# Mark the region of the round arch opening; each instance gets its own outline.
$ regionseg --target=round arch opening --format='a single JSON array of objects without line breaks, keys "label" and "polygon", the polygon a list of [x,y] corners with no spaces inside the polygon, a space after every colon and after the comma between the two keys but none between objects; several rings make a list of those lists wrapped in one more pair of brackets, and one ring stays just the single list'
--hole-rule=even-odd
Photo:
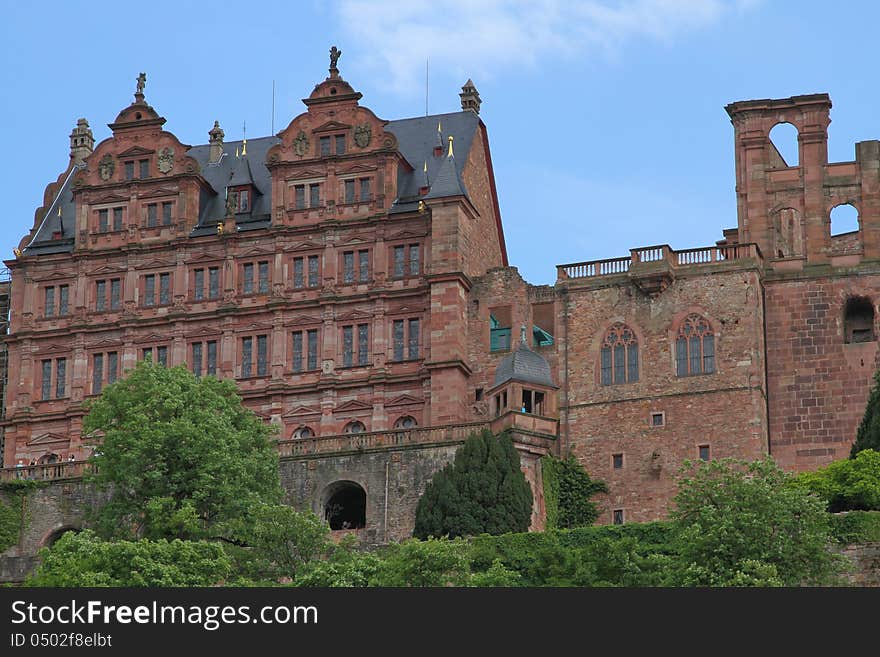
[{"label": "round arch opening", "polygon": [[362,486],[352,481],[337,481],[326,488],[322,498],[322,506],[323,516],[332,530],[360,529],[366,526],[366,493]]}]

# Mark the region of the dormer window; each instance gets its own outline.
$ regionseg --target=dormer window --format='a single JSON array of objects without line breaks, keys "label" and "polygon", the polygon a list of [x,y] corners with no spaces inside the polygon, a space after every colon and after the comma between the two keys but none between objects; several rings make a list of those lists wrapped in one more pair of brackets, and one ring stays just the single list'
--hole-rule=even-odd
[{"label": "dormer window", "polygon": [[238,194],[238,212],[248,212],[250,208],[250,195],[248,190],[241,190]]}]

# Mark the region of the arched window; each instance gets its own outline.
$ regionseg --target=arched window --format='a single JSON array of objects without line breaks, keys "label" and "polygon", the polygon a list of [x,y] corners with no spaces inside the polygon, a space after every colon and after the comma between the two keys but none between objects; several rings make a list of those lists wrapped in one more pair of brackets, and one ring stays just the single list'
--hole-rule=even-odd
[{"label": "arched window", "polygon": [[314,437],[315,433],[312,428],[307,426],[303,426],[296,429],[293,433],[292,438],[295,439],[301,439]]},{"label": "arched window", "polygon": [[680,325],[676,342],[676,354],[677,376],[684,376],[715,373],[715,348],[713,331],[708,321],[698,314],[690,314]]},{"label": "arched window", "polygon": [[394,425],[394,429],[409,429],[417,427],[417,421],[411,416],[404,416],[399,418],[398,418]]},{"label": "arched window", "polygon": [[629,327],[622,323],[615,323],[605,334],[601,350],[601,385],[607,385],[634,382],[639,379],[638,353],[638,344],[635,334]]},{"label": "arched window", "polygon": [[831,209],[830,216],[830,232],[832,236],[855,232],[859,232],[859,213],[856,207],[851,204],[840,204]]},{"label": "arched window", "polygon": [[356,420],[352,421],[345,425],[344,430],[343,428],[344,433],[362,433],[366,431],[366,426],[361,422]]},{"label": "arched window", "polygon": [[60,458],[56,454],[52,453],[48,453],[40,457],[37,463],[41,465],[53,464],[59,462]]},{"label": "arched window", "polygon": [[844,326],[844,337],[846,343],[872,342],[877,339],[874,333],[874,306],[870,299],[863,297],[852,297],[847,300],[845,307]]}]

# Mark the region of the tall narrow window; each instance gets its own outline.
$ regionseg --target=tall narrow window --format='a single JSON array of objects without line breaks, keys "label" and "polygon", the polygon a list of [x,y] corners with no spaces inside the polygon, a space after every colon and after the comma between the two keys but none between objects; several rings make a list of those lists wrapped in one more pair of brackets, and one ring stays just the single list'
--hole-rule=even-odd
[{"label": "tall narrow window", "polygon": [[408,339],[408,357],[411,361],[419,358],[419,343],[420,321],[419,319],[410,319],[408,323],[409,332]]},{"label": "tall narrow window", "polygon": [[358,278],[359,282],[369,282],[369,250],[358,250]]},{"label": "tall narrow window", "polygon": [[293,263],[294,267],[293,276],[293,286],[298,289],[304,287],[304,258],[300,257],[294,259]]},{"label": "tall narrow window", "polygon": [[370,178],[361,178],[359,181],[359,201],[363,203],[370,201]]},{"label": "tall narrow window", "polygon": [[243,265],[243,271],[242,294],[253,294],[254,278],[254,267],[253,263],[248,263]]},{"label": "tall narrow window", "polygon": [[170,273],[161,273],[159,276],[160,285],[159,300],[160,305],[166,305],[170,304]]},{"label": "tall narrow window", "polygon": [[319,139],[320,154],[322,157],[330,155],[331,143],[331,138],[328,136],[324,136]]},{"label": "tall narrow window", "polygon": [[269,291],[269,265],[268,261],[258,262],[258,292],[261,294],[267,294]]},{"label": "tall narrow window", "polygon": [[157,354],[157,363],[163,366],[167,366],[168,362],[167,363],[168,350],[167,346],[158,346],[156,350]]},{"label": "tall narrow window", "polygon": [[109,385],[115,382],[118,376],[118,356],[117,352],[109,352],[107,355],[107,381]]},{"label": "tall narrow window", "polygon": [[355,180],[344,180],[344,195],[345,203],[350,204],[355,203]]},{"label": "tall narrow window", "polygon": [[66,391],[66,358],[60,358],[56,360],[56,398],[61,398],[65,397]]},{"label": "tall narrow window", "polygon": [[96,311],[102,311],[106,310],[106,281],[102,280],[96,281],[96,303],[95,305]]},{"label": "tall narrow window", "polygon": [[204,292],[205,282],[204,278],[205,270],[201,268],[194,270],[194,299],[199,301],[204,299]]},{"label": "tall narrow window", "polygon": [[699,445],[698,450],[699,458],[704,461],[710,461],[710,445]]},{"label": "tall narrow window", "polygon": [[624,509],[617,509],[613,511],[613,524],[620,525],[624,524]]},{"label": "tall narrow window", "polygon": [[858,343],[875,341],[874,324],[874,305],[870,298],[864,297],[851,297],[846,300],[844,311],[844,343]]},{"label": "tall narrow window", "polygon": [[402,362],[404,353],[404,320],[394,320],[393,325],[393,360]]},{"label": "tall narrow window", "polygon": [[249,202],[249,190],[240,190],[238,198],[239,202],[238,211],[241,212],[248,212],[250,207]]},{"label": "tall narrow window", "polygon": [[121,231],[123,228],[123,207],[117,207],[113,209],[113,231]]},{"label": "tall narrow window", "polygon": [[303,331],[297,331],[293,333],[293,358],[292,367],[294,372],[297,373],[301,372],[303,368]]},{"label": "tall narrow window", "polygon": [[143,159],[145,160],[139,160],[139,176],[142,180],[150,177],[149,166],[149,160]]},{"label": "tall narrow window", "polygon": [[318,183],[314,183],[309,186],[310,198],[310,207],[315,208],[320,207],[320,186]]},{"label": "tall narrow window", "polygon": [[259,335],[257,338],[257,376],[266,376],[268,373],[268,335]]},{"label": "tall narrow window", "polygon": [[317,287],[319,283],[318,280],[319,272],[318,268],[319,264],[319,259],[317,255],[308,256],[308,287]]},{"label": "tall narrow window", "polygon": [[343,253],[343,283],[354,283],[354,251],[348,251]]},{"label": "tall narrow window", "polygon": [[336,155],[341,155],[345,153],[345,148],[346,144],[344,135],[335,135],[335,149]]},{"label": "tall narrow window", "polygon": [[134,177],[134,161],[128,161],[124,163],[124,174],[125,180],[132,180]]},{"label": "tall narrow window", "polygon": [[202,343],[192,343],[192,372],[197,377],[201,377],[202,369]]},{"label": "tall narrow window", "polygon": [[55,288],[51,286],[44,288],[44,315],[47,317],[52,317],[55,313]]},{"label": "tall narrow window", "polygon": [[351,367],[353,363],[353,326],[343,326],[343,367]]},{"label": "tall narrow window", "polygon": [[155,305],[155,275],[149,274],[144,277],[144,306],[151,306]]},{"label": "tall narrow window", "polygon": [[41,400],[45,400],[50,399],[51,395],[52,359],[48,359],[46,360],[42,360],[41,389]]},{"label": "tall narrow window", "polygon": [[395,246],[393,249],[393,274],[395,278],[402,278],[405,273],[405,246]]},{"label": "tall narrow window", "polygon": [[59,315],[64,316],[68,314],[69,304],[69,285],[60,285],[59,288],[59,300],[58,309]]},{"label": "tall narrow window", "polygon": [[207,341],[207,363],[206,374],[212,376],[216,376],[217,364],[217,341]]},{"label": "tall narrow window", "polygon": [[172,221],[172,214],[173,202],[162,202],[162,224],[166,226],[171,225]]},{"label": "tall narrow window", "polygon": [[111,310],[116,310],[120,309],[121,301],[121,279],[117,278],[118,279],[111,279],[110,284],[110,306]]},{"label": "tall narrow window", "polygon": [[418,244],[411,244],[409,247],[409,274],[412,276],[418,276],[420,272],[420,248]]},{"label": "tall narrow window", "polygon": [[98,227],[99,232],[106,232],[109,230],[108,221],[108,209],[102,209],[98,211],[99,226]]},{"label": "tall narrow window", "polygon": [[251,337],[242,338],[242,349],[241,376],[244,378],[252,376],[252,358],[253,354],[252,350],[253,346],[253,342]]},{"label": "tall narrow window", "polygon": [[358,324],[358,365],[365,366],[369,364],[369,324]]},{"label": "tall narrow window", "polygon": [[305,185],[297,185],[294,187],[295,199],[295,209],[305,209]]},{"label": "tall narrow window", "polygon": [[147,227],[157,227],[157,207],[158,207],[156,203],[152,203],[147,205]]},{"label": "tall narrow window", "polygon": [[627,325],[620,323],[616,323],[606,332],[601,351],[600,363],[601,367],[601,384],[606,385],[628,383],[638,381],[639,376],[638,359],[638,344],[634,332]]},{"label": "tall narrow window", "polygon": [[686,376],[704,374],[710,374],[715,372],[715,355],[714,334],[708,321],[698,314],[690,314],[680,325],[676,342],[676,370],[678,376]]},{"label": "tall narrow window", "polygon": [[309,370],[315,370],[318,368],[317,361],[318,335],[317,329],[312,329],[307,332],[307,347],[308,351],[307,356],[307,366]]},{"label": "tall narrow window", "polygon": [[208,295],[209,299],[215,299],[219,297],[219,267],[210,267],[208,270]]},{"label": "tall narrow window", "polygon": [[153,347],[147,347],[142,350],[142,361],[153,361]]},{"label": "tall narrow window", "polygon": [[93,357],[92,384],[92,394],[100,394],[102,389],[103,377],[103,354],[95,354]]}]

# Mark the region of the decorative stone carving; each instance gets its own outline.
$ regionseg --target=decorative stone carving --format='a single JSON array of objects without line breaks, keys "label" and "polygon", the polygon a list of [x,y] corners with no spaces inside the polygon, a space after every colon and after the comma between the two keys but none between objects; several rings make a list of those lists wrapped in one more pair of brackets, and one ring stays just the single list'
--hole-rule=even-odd
[{"label": "decorative stone carving", "polygon": [[371,143],[371,128],[368,122],[355,127],[354,132],[354,140],[357,146],[361,148],[366,148]]},{"label": "decorative stone carving", "polygon": [[115,159],[107,153],[99,162],[98,169],[100,178],[105,181],[109,180],[113,175],[115,168]]},{"label": "decorative stone carving", "polygon": [[174,164],[174,148],[166,147],[160,150],[157,161],[158,170],[163,174],[168,174],[173,170]]},{"label": "decorative stone carving", "polygon": [[306,133],[301,129],[293,143],[293,151],[299,156],[304,156],[309,150],[309,141]]}]

